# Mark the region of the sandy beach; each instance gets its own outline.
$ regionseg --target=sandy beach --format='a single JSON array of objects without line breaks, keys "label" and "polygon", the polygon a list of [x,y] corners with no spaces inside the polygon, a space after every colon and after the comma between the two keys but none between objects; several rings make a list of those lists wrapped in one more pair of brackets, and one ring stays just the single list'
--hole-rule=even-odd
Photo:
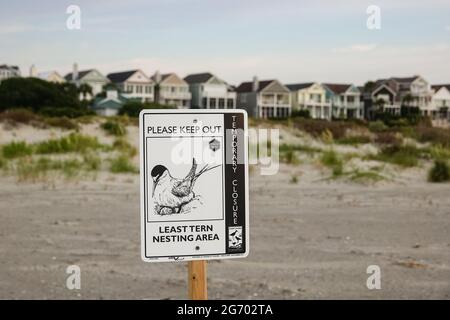
[{"label": "sandy beach", "polygon": [[[323,181],[315,168],[282,165],[278,174],[273,176],[260,176],[256,169],[251,176],[251,249],[248,259],[214,261],[209,263],[209,297],[216,299],[236,298],[245,299],[381,299],[409,299],[450,298],[450,201],[448,185],[427,184],[416,174],[405,174],[404,181],[367,186],[356,184]],[[0,299],[179,299],[186,298],[186,263],[146,264],[140,260],[139,207],[139,175],[126,174],[114,175],[103,173],[93,179],[85,179],[70,182],[56,180],[51,183],[17,183],[14,177],[1,177],[0,182],[0,210],[1,214],[0,235]],[[373,264],[381,266],[382,290],[368,290],[366,286],[366,268]],[[81,290],[70,291],[66,287],[66,267],[73,264],[81,267]],[[297,184],[288,183],[293,171],[300,176]]]}]

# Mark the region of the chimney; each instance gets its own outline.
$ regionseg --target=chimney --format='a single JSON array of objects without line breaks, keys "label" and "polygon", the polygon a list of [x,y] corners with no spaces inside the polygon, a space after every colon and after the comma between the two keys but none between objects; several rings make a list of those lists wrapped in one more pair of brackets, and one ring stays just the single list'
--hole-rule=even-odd
[{"label": "chimney", "polygon": [[252,90],[253,92],[257,92],[259,88],[259,82],[257,76],[254,76],[253,79]]},{"label": "chimney", "polygon": [[29,75],[31,77],[37,77],[37,70],[34,64],[32,64],[30,68]]},{"label": "chimney", "polygon": [[154,78],[156,83],[160,83],[161,81],[161,75],[158,69],[155,73]]},{"label": "chimney", "polygon": [[78,79],[78,64],[76,63],[73,64],[72,80],[73,81],[79,80]]}]

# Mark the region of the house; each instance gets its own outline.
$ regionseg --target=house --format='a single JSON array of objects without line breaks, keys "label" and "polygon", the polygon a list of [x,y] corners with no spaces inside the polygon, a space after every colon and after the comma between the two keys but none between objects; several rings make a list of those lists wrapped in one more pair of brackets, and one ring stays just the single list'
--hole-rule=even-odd
[{"label": "house", "polygon": [[225,81],[210,73],[201,73],[197,74],[192,74],[185,77],[184,81],[188,83],[191,96],[191,108],[214,109],[232,109],[236,108],[236,93],[231,86],[228,85]]},{"label": "house", "polygon": [[389,79],[390,85],[392,87],[397,91],[397,96],[396,100],[403,106],[410,107],[418,107],[423,115],[428,115],[432,96],[431,88],[429,84],[425,79],[418,75],[410,77],[393,77]]},{"label": "house", "polygon": [[64,77],[67,82],[75,84],[78,87],[85,84],[90,86],[93,92],[89,93],[80,93],[80,99],[91,99],[103,91],[103,87],[110,81],[106,77],[102,75],[99,71],[95,69],[91,69],[82,71],[78,71],[78,65],[75,63],[73,67],[73,72],[69,73]]},{"label": "house", "polygon": [[66,82],[64,78],[56,71],[37,72],[35,65],[31,65],[29,75],[31,77],[38,78],[45,81],[56,83],[62,83]]},{"label": "house", "polygon": [[364,117],[364,108],[361,102],[361,92],[355,85],[351,84],[343,84],[325,83],[323,85],[326,90],[326,100],[330,101],[332,106],[332,117],[337,118],[353,119],[352,118],[360,119]]},{"label": "house", "polygon": [[113,116],[117,115],[119,111],[122,107],[128,100],[127,98],[122,95],[116,90],[106,90],[106,97],[97,96],[92,103],[91,107],[98,115],[107,116]]},{"label": "house", "polygon": [[37,78],[39,78],[46,81],[54,83],[62,83],[66,82],[64,78],[56,71],[48,71],[46,72],[41,72],[37,74]]},{"label": "house", "polygon": [[132,70],[128,71],[107,74],[107,78],[116,85],[118,89],[126,98],[139,100],[142,102],[154,102],[154,83],[143,71],[139,70]]},{"label": "house", "polygon": [[374,82],[370,82],[360,89],[362,98],[363,96],[362,102],[364,105],[364,113],[366,118],[370,120],[375,118],[375,114],[379,112],[384,113],[389,113],[393,115],[400,115],[401,109],[401,103],[397,99],[398,93],[395,85],[391,82],[385,79],[381,79]]},{"label": "house", "polygon": [[269,80],[259,81],[257,77],[254,77],[252,82],[242,82],[236,89],[238,95],[237,104],[238,108],[246,109],[250,116],[261,118],[284,118],[290,116],[291,112],[291,93],[289,89],[277,80]]},{"label": "house", "polygon": [[15,66],[3,64],[4,65],[0,65],[0,82],[9,78],[18,77],[19,77],[22,75],[18,66]]},{"label": "house", "polygon": [[450,121],[450,84],[443,84],[439,85],[432,85],[431,87],[433,92],[432,101],[433,117],[434,119],[445,120]]},{"label": "house", "polygon": [[157,71],[152,78],[155,83],[155,100],[158,104],[175,106],[180,109],[190,108],[191,104],[191,93],[189,90],[189,84],[184,80],[179,77],[176,73],[161,74]]},{"label": "house", "polygon": [[434,110],[431,101],[433,93],[430,86],[426,80],[420,76],[413,76],[411,77],[394,77],[376,80],[370,84],[370,86],[365,88],[364,97],[365,95],[364,103],[367,110],[367,118],[372,119],[375,112],[384,112],[399,115],[402,107],[418,107],[422,115],[428,116],[432,116]]},{"label": "house", "polygon": [[291,91],[291,105],[293,111],[298,110],[308,110],[311,117],[315,119],[324,119],[331,120],[332,116],[331,109],[331,102],[327,99],[326,94],[326,90],[321,84],[313,82],[307,83],[289,84],[285,86]]}]

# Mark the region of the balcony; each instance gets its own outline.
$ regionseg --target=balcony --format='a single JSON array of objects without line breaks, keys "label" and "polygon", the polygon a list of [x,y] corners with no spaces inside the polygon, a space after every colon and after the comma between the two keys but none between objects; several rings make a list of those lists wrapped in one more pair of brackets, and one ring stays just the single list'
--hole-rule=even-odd
[{"label": "balcony", "polygon": [[191,93],[189,92],[160,92],[160,98],[165,99],[185,100],[190,100],[191,98]]}]

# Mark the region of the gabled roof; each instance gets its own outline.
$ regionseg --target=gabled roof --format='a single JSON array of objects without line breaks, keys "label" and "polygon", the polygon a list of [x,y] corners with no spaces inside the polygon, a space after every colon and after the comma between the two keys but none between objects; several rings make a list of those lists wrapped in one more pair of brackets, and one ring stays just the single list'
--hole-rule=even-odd
[{"label": "gabled roof", "polygon": [[441,84],[437,85],[432,85],[431,88],[437,92],[438,91],[443,87],[444,87],[448,90],[450,91],[450,84]]},{"label": "gabled roof", "polygon": [[[169,77],[174,76],[180,79],[180,80],[184,80],[183,79],[179,78],[176,73],[167,73],[165,74],[160,74],[161,79],[161,83],[168,79]],[[151,80],[155,81],[156,82],[157,78],[156,80],[156,75],[155,73],[152,77],[151,75]]]},{"label": "gabled roof", "polygon": [[323,84],[325,86],[331,91],[336,94],[341,94],[346,92],[352,85],[353,84],[336,84],[327,83]]},{"label": "gabled roof", "polygon": [[[250,82],[244,82],[239,85],[236,89],[236,92],[240,93],[251,92],[253,91],[253,83],[252,81]],[[262,91],[265,88],[276,80],[273,79],[271,80],[258,81],[258,92]]]},{"label": "gabled roof", "polygon": [[310,82],[306,83],[290,84],[286,85],[287,89],[288,87],[291,91],[295,91],[311,87],[314,83],[315,82]]},{"label": "gabled roof", "polygon": [[421,76],[416,75],[415,76],[409,77],[391,77],[390,79],[394,80],[401,83],[410,83],[414,81]]},{"label": "gabled roof", "polygon": [[131,71],[127,71],[112,73],[108,74],[107,77],[110,81],[116,83],[120,83],[124,82],[134,74],[140,70],[129,70]]},{"label": "gabled roof", "polygon": [[200,83],[204,83],[210,80],[214,75],[208,72],[206,73],[191,74],[185,77],[184,80],[190,84]]},{"label": "gabled roof", "polygon": [[[95,70],[93,69],[88,69],[90,70],[86,70],[78,72],[78,79],[81,79],[88,74],[93,71]],[[68,73],[64,78],[67,80],[72,80],[72,73]]]},{"label": "gabled roof", "polygon": [[19,70],[19,67],[18,66],[10,65],[2,64],[1,66],[0,64],[0,69],[13,69],[17,71]]}]

